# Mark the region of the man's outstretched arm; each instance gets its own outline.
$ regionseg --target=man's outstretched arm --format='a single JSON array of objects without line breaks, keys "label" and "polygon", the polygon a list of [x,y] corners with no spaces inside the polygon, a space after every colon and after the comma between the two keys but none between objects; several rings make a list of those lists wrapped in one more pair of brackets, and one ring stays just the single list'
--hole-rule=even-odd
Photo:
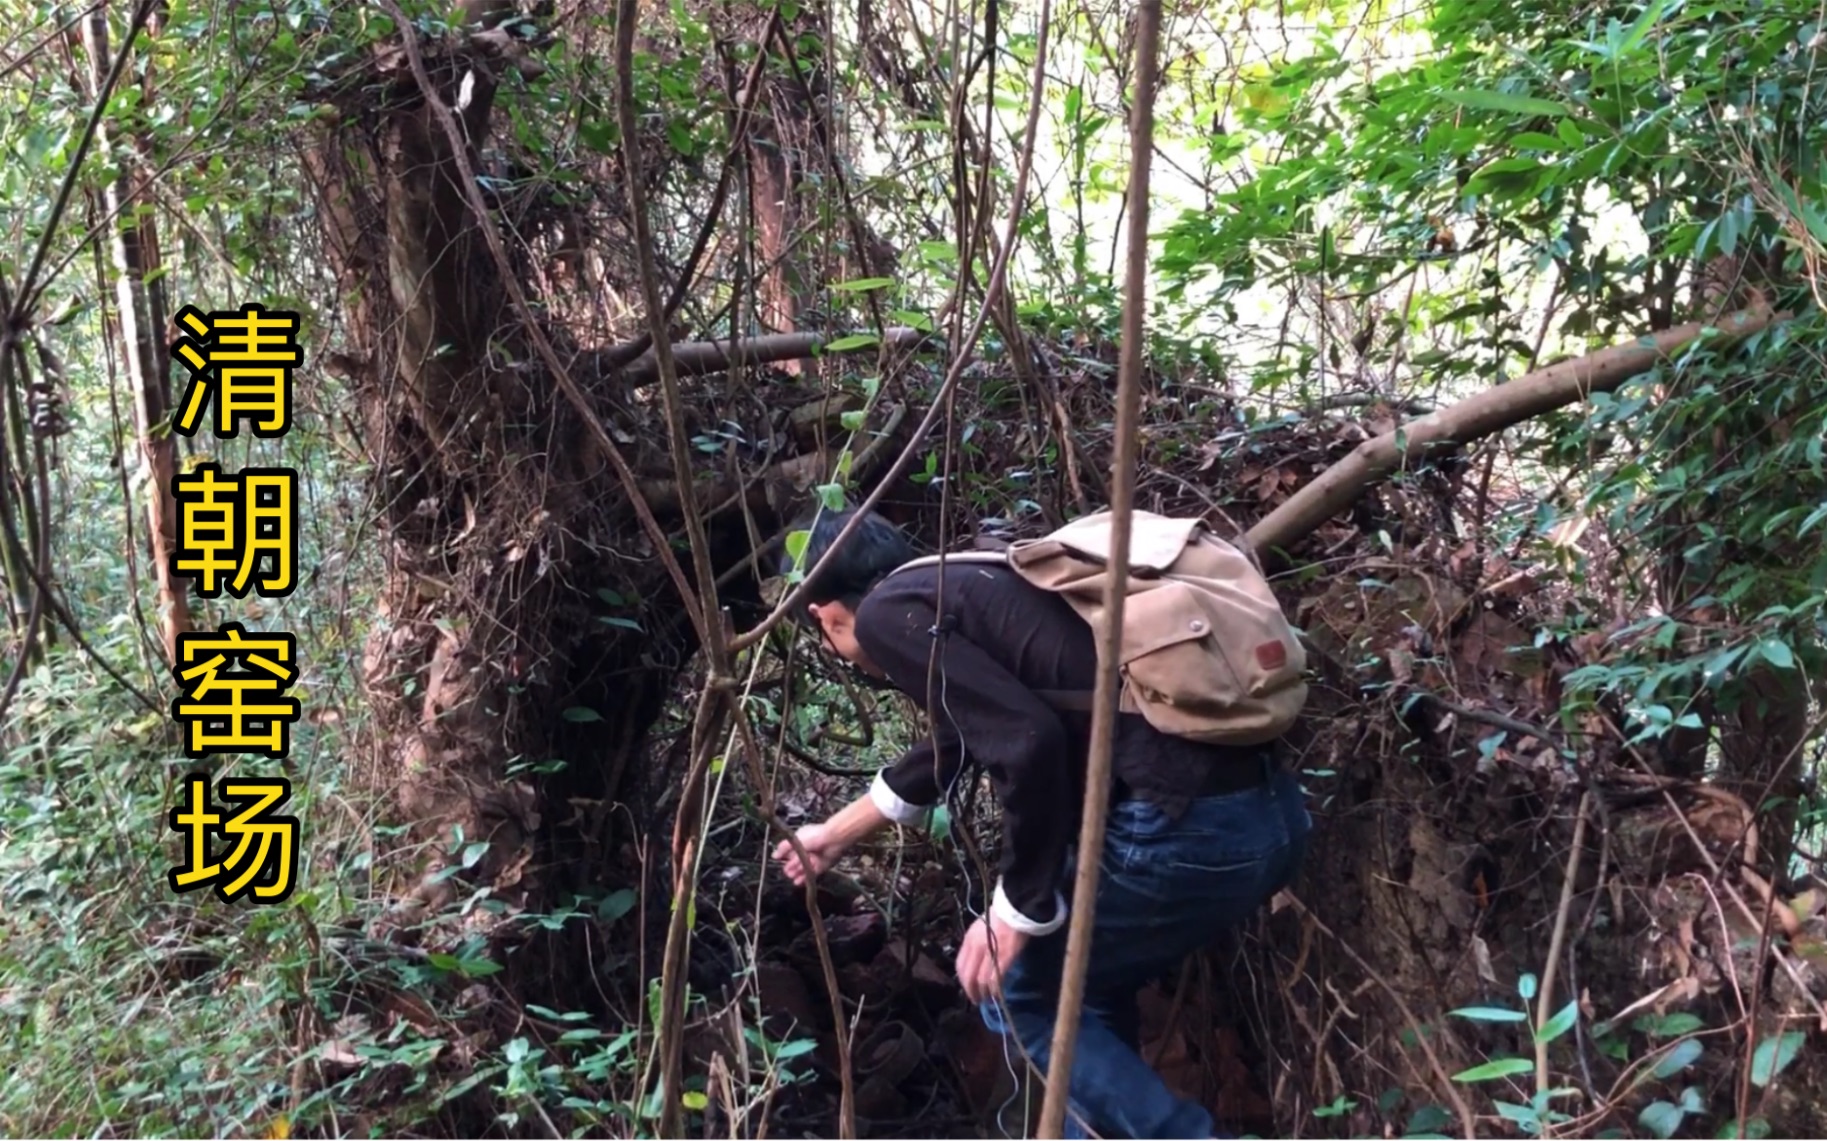
[{"label": "man's outstretched arm", "polygon": [[[810,874],[815,877],[833,865],[853,846],[888,824],[890,820],[875,803],[871,796],[866,794],[851,803],[824,822],[801,827],[796,834],[812,863]],[[775,857],[783,863],[786,876],[797,885],[804,884],[808,871],[790,841],[782,840],[775,850]]]}]

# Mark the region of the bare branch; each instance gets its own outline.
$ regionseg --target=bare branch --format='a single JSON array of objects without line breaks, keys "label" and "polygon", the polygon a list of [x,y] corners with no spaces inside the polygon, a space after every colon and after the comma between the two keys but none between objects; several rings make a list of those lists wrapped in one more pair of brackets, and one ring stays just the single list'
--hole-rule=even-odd
[{"label": "bare branch", "polygon": [[1256,551],[1289,546],[1361,496],[1370,486],[1402,465],[1405,460],[1441,448],[1462,445],[1600,392],[1610,392],[1716,327],[1724,337],[1746,337],[1787,316],[1765,308],[1735,312],[1714,323],[1691,323],[1532,372],[1364,442],[1252,527],[1244,538]]},{"label": "bare branch", "polygon": [[[777,363],[782,361],[877,348],[876,339],[830,348],[831,340],[819,333],[784,333],[742,338],[738,343],[728,340],[675,343],[670,347],[678,376],[704,375],[740,366]],[[897,327],[886,330],[882,341],[887,349],[894,352],[943,351],[943,341],[934,335],[913,328]],[[649,348],[622,368],[622,375],[635,384],[651,383],[659,379],[658,358]],[[624,350],[623,345],[604,351],[596,362],[599,369],[613,369]],[[734,343],[736,360],[731,361],[731,348]],[[651,345],[651,336],[643,338]]]}]

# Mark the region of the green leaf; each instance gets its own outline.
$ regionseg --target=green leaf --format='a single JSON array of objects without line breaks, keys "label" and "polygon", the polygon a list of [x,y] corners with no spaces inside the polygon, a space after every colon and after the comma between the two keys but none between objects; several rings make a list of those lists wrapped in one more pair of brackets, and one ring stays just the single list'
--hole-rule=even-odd
[{"label": "green leaf", "polygon": [[1618,48],[1618,55],[1630,52],[1640,45],[1647,34],[1661,17],[1668,7],[1668,0],[1650,0]]},{"label": "green leaf", "polygon": [[922,256],[931,261],[942,263],[956,262],[958,256],[956,245],[949,241],[923,241],[918,244],[918,249]]},{"label": "green leaf", "polygon": [[1718,241],[1720,253],[1730,258],[1735,252],[1740,232],[1740,220],[1738,212],[1734,208],[1722,214],[1719,219]]},{"label": "green leaf", "polygon": [[1541,1115],[1532,1106],[1522,1105],[1501,1101],[1494,1101],[1494,1105],[1501,1117],[1518,1125],[1528,1134],[1540,1133]]},{"label": "green leaf", "polygon": [[866,410],[852,410],[844,412],[840,415],[840,422],[843,428],[848,431],[857,431],[862,429],[866,421]]},{"label": "green leaf", "polygon": [[1436,1104],[1429,1104],[1418,1107],[1409,1120],[1405,1132],[1410,1135],[1435,1132],[1440,1130],[1450,1123],[1452,1117],[1445,1108]]},{"label": "green leaf", "polygon": [[872,333],[856,333],[837,338],[823,345],[823,351],[828,353],[845,352],[863,348],[879,344],[880,338]]},{"label": "green leaf", "polygon": [[936,842],[942,842],[950,836],[951,828],[951,819],[948,807],[942,803],[935,807],[928,821],[928,832]]},{"label": "green leaf", "polygon": [[1766,639],[1759,645],[1763,656],[1773,666],[1779,669],[1791,669],[1795,667],[1795,660],[1792,650],[1786,643],[1776,639]]},{"label": "green leaf", "polygon": [[455,969],[464,976],[471,978],[484,977],[498,972],[502,969],[501,965],[485,958],[469,958],[457,959],[453,958]]},{"label": "green leaf", "polygon": [[817,490],[824,508],[829,511],[841,513],[847,506],[843,486],[837,483],[818,484]]},{"label": "green leaf", "polygon": [[1759,1042],[1753,1055],[1750,1078],[1760,1088],[1764,1087],[1792,1063],[1804,1041],[1804,1033],[1799,1031],[1789,1031],[1775,1038],[1769,1038]]},{"label": "green leaf", "polygon": [[475,841],[465,846],[461,860],[462,867],[466,869],[474,867],[487,852],[490,846],[487,841]]},{"label": "green leaf", "polygon": [[1324,1118],[1342,1116],[1357,1108],[1358,1102],[1344,1095],[1340,1095],[1334,1102],[1327,1106],[1314,1108],[1311,1113],[1317,1118]]},{"label": "green leaf", "polygon": [[1448,101],[1471,108],[1534,116],[1545,115],[1564,117],[1570,113],[1562,103],[1544,99],[1495,91],[1474,89],[1443,92]]},{"label": "green leaf", "polygon": [[597,905],[597,913],[600,920],[605,923],[612,923],[628,913],[634,906],[637,901],[637,894],[633,888],[623,888],[609,894]]},{"label": "green leaf", "polygon": [[835,292],[864,292],[882,289],[892,286],[894,282],[893,278],[883,277],[873,277],[832,284],[830,288]]},{"label": "green leaf", "polygon": [[1639,1115],[1639,1123],[1656,1136],[1665,1139],[1673,1137],[1680,1127],[1686,1115],[1680,1107],[1667,1101],[1656,1101],[1643,1109]]},{"label": "green leaf", "polygon": [[1823,519],[1827,519],[1827,503],[1822,503],[1810,513],[1801,525],[1798,531],[1798,537],[1803,536]]},{"label": "green leaf", "polygon": [[602,616],[598,615],[596,620],[602,624],[641,632],[642,628],[639,623],[629,618],[617,616]]},{"label": "green leaf", "polygon": [[1541,1027],[1535,1032],[1535,1041],[1540,1042],[1552,1042],[1571,1028],[1577,1020],[1579,1012],[1577,1000],[1573,1000],[1556,1013]]},{"label": "green leaf", "polygon": [[1533,1001],[1537,992],[1538,984],[1537,977],[1532,973],[1525,973],[1519,977],[1517,985],[1517,992],[1524,1002]]},{"label": "green leaf", "polygon": [[1698,1039],[1683,1039],[1672,1046],[1658,1059],[1650,1072],[1657,1077],[1673,1077],[1693,1064],[1706,1052],[1706,1046]]},{"label": "green leaf", "polygon": [[600,714],[593,709],[586,707],[569,707],[563,711],[562,716],[567,721],[580,723],[595,722],[603,720]]},{"label": "green leaf", "polygon": [[1653,1038],[1675,1038],[1690,1034],[1704,1027],[1704,1021],[1698,1016],[1689,1012],[1675,1012],[1664,1015],[1644,1015],[1635,1020],[1634,1027]]},{"label": "green leaf", "polygon": [[1456,1009],[1448,1012],[1453,1015],[1477,1021],[1502,1022],[1519,1022],[1526,1021],[1528,1016],[1523,1012],[1503,1008],[1489,1007],[1469,1007]]},{"label": "green leaf", "polygon": [[1534,1068],[1534,1062],[1521,1058],[1504,1058],[1494,1060],[1461,1072],[1453,1076],[1454,1081],[1466,1083],[1486,1081],[1529,1072]]},{"label": "green leaf", "polygon": [[784,540],[784,548],[789,558],[797,564],[803,562],[805,552],[810,536],[810,530],[797,530],[789,533]]},{"label": "green leaf", "polygon": [[1511,137],[1510,141],[1513,146],[1525,149],[1558,151],[1564,149],[1566,145],[1561,138],[1537,132],[1521,132]]},{"label": "green leaf", "polygon": [[584,1027],[566,1031],[559,1036],[558,1041],[562,1043],[573,1043],[590,1041],[604,1037],[604,1032],[593,1028]]},{"label": "green leaf", "polygon": [[707,1095],[700,1091],[684,1091],[681,1095],[681,1103],[685,1109],[696,1111],[702,1111],[707,1108],[708,1102]]},{"label": "green leaf", "polygon": [[816,1041],[809,1039],[799,1039],[783,1044],[774,1056],[777,1061],[785,1061],[812,1052],[816,1047]]},{"label": "green leaf", "polygon": [[1763,1141],[1771,1135],[1770,1123],[1762,1117],[1753,1117],[1744,1123],[1744,1128],[1740,1130],[1738,1119],[1734,1118],[1725,1125],[1716,1136],[1722,1140],[1743,1138],[1747,1141]]}]

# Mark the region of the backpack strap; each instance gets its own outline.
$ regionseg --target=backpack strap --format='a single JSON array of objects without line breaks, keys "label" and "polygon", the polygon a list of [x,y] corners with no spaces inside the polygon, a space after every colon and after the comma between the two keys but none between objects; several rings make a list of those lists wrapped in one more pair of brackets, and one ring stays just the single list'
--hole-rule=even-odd
[{"label": "backpack strap", "polygon": [[[1011,566],[1012,549],[1006,552],[977,550],[953,552],[916,558],[890,571],[881,581],[905,571],[948,564]],[[1049,706],[1059,712],[1093,713],[1095,694],[1092,690],[1071,690],[1033,689],[1033,693]],[[1126,687],[1120,694],[1119,707],[1120,712],[1137,713],[1141,710]],[[1078,557],[1092,559],[1096,557],[1075,551]]]},{"label": "backpack strap", "polygon": [[[1095,692],[1088,690],[1044,690],[1036,689],[1031,691],[1044,702],[1057,711],[1090,714],[1094,711]],[[1126,686],[1119,691],[1118,711],[1124,713],[1139,713],[1141,709]]]},{"label": "backpack strap", "polygon": [[904,571],[947,564],[1009,565],[1009,560],[1007,554],[997,551],[961,551],[918,557],[894,569],[884,576],[884,580]]}]

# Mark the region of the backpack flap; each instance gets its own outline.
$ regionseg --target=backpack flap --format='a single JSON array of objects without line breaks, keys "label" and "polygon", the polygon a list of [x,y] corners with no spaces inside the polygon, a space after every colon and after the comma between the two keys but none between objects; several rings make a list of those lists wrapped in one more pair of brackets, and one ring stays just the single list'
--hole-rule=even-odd
[{"label": "backpack flap", "polygon": [[[1293,656],[1282,650],[1283,641],[1257,606],[1212,585],[1165,580],[1128,596],[1125,605],[1123,667],[1127,690],[1133,691],[1137,708],[1157,729],[1173,735],[1217,743],[1247,745],[1269,741],[1284,732],[1305,699],[1305,686]],[[1263,658],[1275,665],[1265,669]]]},{"label": "backpack flap", "polygon": [[[1093,565],[1086,570],[1097,573],[1108,561],[1112,546],[1112,514],[1106,509],[1082,517],[1040,539],[1014,543],[1008,554],[1012,565],[1026,573],[1027,567],[1068,553]],[[1160,574],[1175,563],[1203,529],[1200,519],[1171,518],[1145,511],[1132,511],[1130,546],[1131,574],[1146,577]],[[1057,570],[1047,574],[1070,575],[1069,571]]]}]

